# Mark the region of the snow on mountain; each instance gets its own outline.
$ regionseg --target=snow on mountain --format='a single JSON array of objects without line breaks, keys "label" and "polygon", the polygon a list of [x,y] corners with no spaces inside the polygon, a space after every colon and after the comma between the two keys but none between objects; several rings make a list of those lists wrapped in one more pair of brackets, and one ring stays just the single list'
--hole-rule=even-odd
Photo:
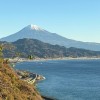
[{"label": "snow on mountain", "polygon": [[100,51],[100,44],[98,43],[84,42],[72,40],[59,35],[58,34],[49,32],[36,25],[31,25],[33,24],[29,25],[25,27],[21,30],[20,31],[13,34],[9,36],[5,37],[1,39],[0,40],[3,41],[13,42],[19,39],[28,38],[32,39],[36,39],[42,41],[46,43],[54,44],[54,45],[56,44],[67,47],[73,47],[87,49],[91,50]]},{"label": "snow on mountain", "polygon": [[42,31],[45,31],[43,29],[36,25],[31,24],[31,25],[28,26],[33,30]]}]

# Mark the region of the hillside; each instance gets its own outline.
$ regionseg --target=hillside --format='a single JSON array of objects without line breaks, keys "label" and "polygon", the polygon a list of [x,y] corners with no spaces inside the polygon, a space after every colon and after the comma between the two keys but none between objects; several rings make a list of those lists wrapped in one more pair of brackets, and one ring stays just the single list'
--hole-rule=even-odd
[{"label": "hillside", "polygon": [[55,45],[53,45],[46,43],[40,41],[35,39],[30,39],[24,38],[26,39],[20,39],[16,41],[11,43],[5,42],[0,42],[0,44],[3,44],[4,48],[3,53],[4,51],[4,57],[15,57],[17,52],[18,53],[20,54],[20,58],[21,57],[27,58],[30,54],[31,55],[35,57],[44,58],[52,58],[67,57],[94,57],[94,56],[98,57],[100,56],[100,52],[96,51],[87,50],[83,49],[74,48],[74,47],[67,48],[63,46]]},{"label": "hillside", "polygon": [[43,100],[40,95],[37,91],[33,85],[28,84],[28,83],[23,81],[19,79],[17,75],[14,71],[14,70],[10,68],[7,64],[1,65],[0,63],[0,100]]},{"label": "hillside", "polygon": [[52,33],[43,29],[38,26],[34,25],[29,25],[25,27],[19,31],[13,34],[8,36],[1,39],[0,40],[1,41],[14,42],[20,39],[28,38],[35,39],[39,40],[43,42],[55,45],[59,45],[64,46],[68,48],[71,47],[80,48],[92,50],[96,51],[100,51],[100,43],[85,42],[78,41],[66,38],[55,33]]}]

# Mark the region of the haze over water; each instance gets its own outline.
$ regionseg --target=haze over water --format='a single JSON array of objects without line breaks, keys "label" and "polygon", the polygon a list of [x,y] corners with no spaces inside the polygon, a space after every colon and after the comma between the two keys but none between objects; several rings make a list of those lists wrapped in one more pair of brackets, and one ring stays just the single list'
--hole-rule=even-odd
[{"label": "haze over water", "polygon": [[100,100],[100,60],[52,60],[54,61],[50,60],[52,61],[40,61],[28,62],[18,63],[16,66],[17,69],[26,70],[36,73],[40,74],[46,77],[46,80],[44,80],[38,83],[37,87],[42,94],[47,96],[57,98],[57,100]]}]

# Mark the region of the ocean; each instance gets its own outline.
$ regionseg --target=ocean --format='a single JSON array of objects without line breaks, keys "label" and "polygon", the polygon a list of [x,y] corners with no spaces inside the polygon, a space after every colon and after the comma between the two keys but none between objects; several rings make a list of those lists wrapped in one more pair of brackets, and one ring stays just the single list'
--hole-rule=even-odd
[{"label": "ocean", "polygon": [[100,60],[49,60],[45,61],[39,61],[27,62],[17,63],[15,68],[17,69],[30,71],[31,72],[39,74],[45,76],[46,79],[42,81],[41,81],[37,84],[37,88],[40,92],[41,94],[46,96],[55,98],[58,100],[100,100]]}]

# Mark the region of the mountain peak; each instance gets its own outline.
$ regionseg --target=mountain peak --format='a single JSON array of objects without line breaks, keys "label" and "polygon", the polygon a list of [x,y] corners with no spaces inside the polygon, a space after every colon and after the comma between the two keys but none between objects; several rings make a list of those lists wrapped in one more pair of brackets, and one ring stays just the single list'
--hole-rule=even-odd
[{"label": "mountain peak", "polygon": [[42,31],[40,30],[44,31],[45,30],[36,25],[31,24],[27,26],[29,27],[29,28],[33,30]]}]

